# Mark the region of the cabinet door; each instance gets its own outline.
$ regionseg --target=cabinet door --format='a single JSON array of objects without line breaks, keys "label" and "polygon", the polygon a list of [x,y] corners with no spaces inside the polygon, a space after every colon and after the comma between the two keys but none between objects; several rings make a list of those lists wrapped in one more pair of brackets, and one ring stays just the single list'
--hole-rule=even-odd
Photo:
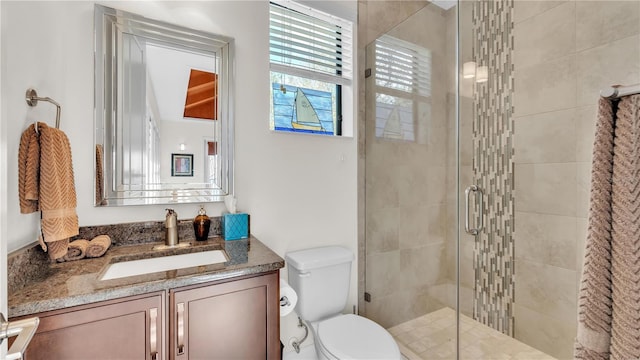
[{"label": "cabinet door", "polygon": [[188,359],[262,359],[280,359],[279,326],[279,307],[278,300],[279,294],[278,271],[268,274],[193,288],[175,290],[170,293],[170,308],[172,312],[170,326],[172,358],[177,360]]},{"label": "cabinet door", "polygon": [[80,360],[95,359],[158,359],[163,360],[164,292],[137,297],[127,298],[36,315],[40,318],[40,324],[26,352],[25,360],[46,359],[76,359]]}]

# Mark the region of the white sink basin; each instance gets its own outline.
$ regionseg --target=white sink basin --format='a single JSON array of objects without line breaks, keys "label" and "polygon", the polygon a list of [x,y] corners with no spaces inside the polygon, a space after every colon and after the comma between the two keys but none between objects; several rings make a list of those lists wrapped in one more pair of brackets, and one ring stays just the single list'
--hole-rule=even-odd
[{"label": "white sink basin", "polygon": [[228,260],[223,250],[213,250],[211,251],[205,251],[169,256],[162,256],[154,258],[126,261],[110,264],[99,280],[107,280],[171,270],[222,263]]}]

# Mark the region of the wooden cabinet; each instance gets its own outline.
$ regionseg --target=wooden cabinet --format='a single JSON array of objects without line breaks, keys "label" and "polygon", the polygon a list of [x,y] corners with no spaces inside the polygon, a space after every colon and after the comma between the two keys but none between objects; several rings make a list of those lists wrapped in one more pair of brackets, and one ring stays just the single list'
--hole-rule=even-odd
[{"label": "wooden cabinet", "polygon": [[209,285],[189,287],[170,291],[170,308],[172,315],[170,322],[170,353],[172,359],[280,359],[279,326],[279,306],[278,301],[279,283],[277,271],[263,275]]},{"label": "wooden cabinet", "polygon": [[278,270],[264,274],[233,278],[226,280],[169,290],[169,308],[165,291],[113,300],[44,313],[34,314],[40,318],[40,325],[26,352],[25,360],[46,359],[84,360],[89,359],[133,359],[170,360],[203,359],[280,359],[279,324],[279,277]]},{"label": "wooden cabinet", "polygon": [[73,308],[73,310],[64,310],[38,314],[40,321],[38,329],[26,351],[25,360],[45,359],[49,360],[54,359],[163,359],[164,349],[164,322],[165,292],[133,297]]}]

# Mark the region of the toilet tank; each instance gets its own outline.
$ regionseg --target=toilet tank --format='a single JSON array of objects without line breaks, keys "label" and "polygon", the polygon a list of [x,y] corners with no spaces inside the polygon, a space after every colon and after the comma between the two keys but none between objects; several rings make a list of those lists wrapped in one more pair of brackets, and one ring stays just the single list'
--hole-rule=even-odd
[{"label": "toilet tank", "polygon": [[316,321],[336,315],[342,312],[347,302],[349,291],[351,264],[354,258],[353,253],[348,249],[338,246],[323,247],[308,249],[287,253],[285,257],[288,270],[288,277],[289,283],[298,295],[298,301],[295,310],[302,319],[309,321]]}]

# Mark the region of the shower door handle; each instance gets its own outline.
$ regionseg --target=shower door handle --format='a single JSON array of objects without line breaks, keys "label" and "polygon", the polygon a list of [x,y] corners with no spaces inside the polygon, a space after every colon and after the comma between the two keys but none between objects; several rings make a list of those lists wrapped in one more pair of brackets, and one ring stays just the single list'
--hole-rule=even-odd
[{"label": "shower door handle", "polygon": [[[477,185],[472,185],[467,187],[465,191],[465,232],[469,234],[474,236],[479,234],[483,227],[483,195],[483,191]],[[473,228],[470,227],[470,195],[473,191],[476,195],[476,200],[479,205],[479,213],[477,227]]]}]

